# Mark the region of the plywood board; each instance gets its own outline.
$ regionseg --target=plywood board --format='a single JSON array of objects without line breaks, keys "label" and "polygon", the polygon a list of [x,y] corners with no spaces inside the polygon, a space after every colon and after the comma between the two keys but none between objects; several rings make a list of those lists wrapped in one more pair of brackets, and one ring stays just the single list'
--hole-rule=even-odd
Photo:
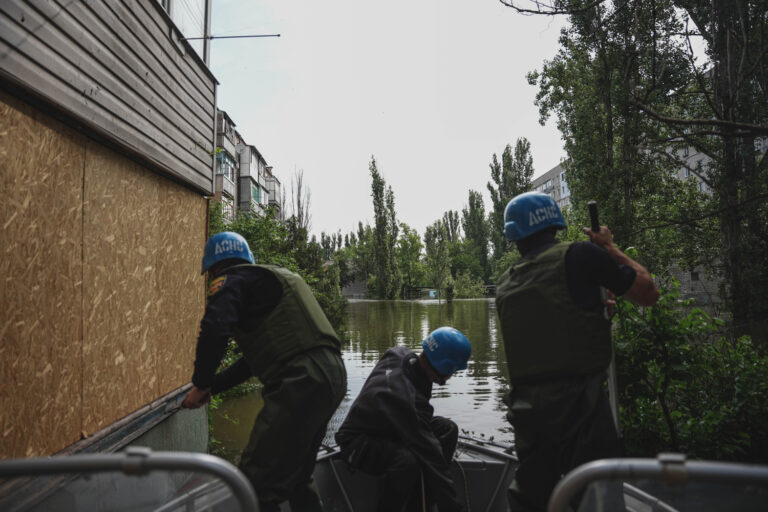
[{"label": "plywood board", "polygon": [[177,185],[94,143],[90,143],[87,150],[85,180],[84,239],[84,370],[91,380],[83,392],[84,430],[90,434],[188,381],[190,377],[197,326],[204,307],[203,284],[198,268],[205,230],[205,203],[202,197]]},{"label": "plywood board", "polygon": [[84,390],[84,431],[91,433],[152,400],[157,379],[153,365],[152,320],[157,280],[154,254],[157,249],[157,242],[152,235],[157,209],[157,177],[130,161],[94,143],[87,145],[85,182],[84,231],[84,368],[88,375],[88,384]]},{"label": "plywood board", "polygon": [[202,255],[206,237],[207,206],[204,198],[165,180],[161,183],[160,194],[159,225],[163,226],[161,237],[165,241],[157,255],[158,274],[162,284],[159,288],[162,294],[157,303],[158,375],[158,396],[166,393],[189,381],[192,374],[199,323],[205,306],[205,283],[200,271]]},{"label": "plywood board", "polygon": [[83,139],[55,122],[37,116],[29,107],[0,93],[0,189],[4,192],[0,207],[0,274],[3,280],[0,294],[0,457],[23,457],[49,454],[78,440],[80,435],[82,378],[81,327],[82,287],[82,198],[84,159]]},{"label": "plywood board", "polygon": [[10,96],[0,93],[0,187],[5,193],[0,206],[0,270],[4,279],[0,291],[0,438],[0,458],[48,455],[97,432],[190,380],[199,321],[204,309],[204,283],[199,271],[207,219],[205,198],[86,138]]}]

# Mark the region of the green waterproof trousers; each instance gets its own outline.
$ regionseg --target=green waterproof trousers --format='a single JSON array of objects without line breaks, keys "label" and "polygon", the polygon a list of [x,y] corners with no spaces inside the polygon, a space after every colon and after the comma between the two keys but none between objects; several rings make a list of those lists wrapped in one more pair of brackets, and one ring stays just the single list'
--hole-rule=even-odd
[{"label": "green waterproof trousers", "polygon": [[277,510],[278,503],[288,500],[293,510],[320,511],[319,501],[312,481],[312,477],[317,451],[325,435],[327,424],[346,393],[346,371],[340,355],[332,349],[318,348],[304,353],[287,362],[272,374],[263,389],[264,406],[255,420],[248,445],[243,452],[240,467],[252,483],[263,510]]},{"label": "green waterproof trousers", "polygon": [[613,422],[606,393],[604,389],[605,371],[588,376],[566,378],[536,384],[514,385],[507,398],[509,409],[508,418],[515,430],[515,445],[520,463],[509,491],[510,510],[514,512],[545,511],[552,491],[562,476],[577,466],[596,459],[621,456],[621,448]]}]

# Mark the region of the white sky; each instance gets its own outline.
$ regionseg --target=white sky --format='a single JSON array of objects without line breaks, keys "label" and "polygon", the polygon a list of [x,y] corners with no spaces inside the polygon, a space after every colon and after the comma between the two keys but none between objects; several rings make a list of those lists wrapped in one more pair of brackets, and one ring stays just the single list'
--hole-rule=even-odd
[{"label": "white sky", "polygon": [[369,162],[374,154],[381,174],[394,191],[398,218],[423,234],[425,227],[451,209],[460,211],[466,205],[469,188],[484,193],[486,212],[490,207],[486,185],[490,179],[489,162],[522,135],[531,142],[536,177],[557,165],[564,155],[560,135],[551,119],[545,128],[538,124],[538,109],[533,104],[537,88],[528,85],[524,75],[555,55],[562,18],[521,16],[494,0],[435,0],[405,1],[331,0],[320,2],[293,0],[214,0],[212,14],[213,36],[280,33],[281,38],[223,39],[212,41],[211,68],[219,83],[217,104],[231,116],[244,140],[258,148],[289,193],[295,169],[304,169],[304,180],[311,193],[312,233],[356,230],[358,220],[373,224]]}]

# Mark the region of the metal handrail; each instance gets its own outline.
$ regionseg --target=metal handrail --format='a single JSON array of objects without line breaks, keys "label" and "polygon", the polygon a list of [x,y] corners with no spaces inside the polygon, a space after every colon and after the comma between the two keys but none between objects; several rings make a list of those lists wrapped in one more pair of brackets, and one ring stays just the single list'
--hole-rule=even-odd
[{"label": "metal handrail", "polygon": [[4,478],[24,476],[35,476],[71,473],[96,473],[106,471],[121,471],[127,475],[144,475],[153,470],[176,470],[202,472],[215,476],[228,485],[243,512],[259,511],[258,502],[254,491],[249,481],[237,468],[225,460],[206,454],[182,452],[155,452],[145,447],[129,447],[125,452],[108,454],[88,454],[5,460],[0,461],[0,477]]},{"label": "metal handrail", "polygon": [[578,467],[567,474],[556,486],[550,498],[547,512],[564,512],[568,510],[569,502],[583,489],[589,484],[599,480],[607,480],[638,479],[642,478],[658,480],[666,484],[684,484],[691,481],[706,482],[751,484],[768,485],[768,466],[746,464],[727,462],[697,461],[687,461],[684,454],[660,454],[656,459],[642,458],[610,459],[597,460]]}]

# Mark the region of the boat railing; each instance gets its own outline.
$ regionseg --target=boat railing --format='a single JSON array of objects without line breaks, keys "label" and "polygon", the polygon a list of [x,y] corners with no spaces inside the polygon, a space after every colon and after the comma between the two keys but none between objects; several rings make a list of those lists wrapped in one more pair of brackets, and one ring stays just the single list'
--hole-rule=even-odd
[{"label": "boat railing", "polygon": [[[580,466],[570,472],[557,484],[549,501],[547,512],[566,512],[573,501],[591,485],[600,483],[610,487],[621,483],[622,500],[632,500],[643,505],[641,509],[656,512],[679,512],[693,508],[682,508],[670,499],[660,499],[653,489],[669,490],[695,484],[707,485],[697,489],[700,503],[708,499],[704,494],[718,485],[734,486],[728,494],[720,489],[720,499],[726,500],[738,495],[740,499],[750,498],[750,504],[768,505],[768,466],[728,462],[686,460],[685,454],[665,453],[654,459],[634,458],[597,460]],[[579,510],[611,511],[617,509],[607,505],[597,506],[593,503],[585,508],[583,502]],[[639,486],[633,482],[650,481],[664,486],[655,488]],[[622,506],[620,510],[630,509]]]},{"label": "boat railing", "polygon": [[230,463],[217,457],[200,453],[154,451],[145,447],[129,447],[124,452],[104,454],[80,454],[61,456],[4,460],[0,461],[0,478],[41,477],[56,475],[90,475],[107,472],[115,472],[130,476],[143,477],[154,471],[204,473],[225,484],[238,504],[241,511],[259,511],[258,502],[253,488],[243,473]]}]

